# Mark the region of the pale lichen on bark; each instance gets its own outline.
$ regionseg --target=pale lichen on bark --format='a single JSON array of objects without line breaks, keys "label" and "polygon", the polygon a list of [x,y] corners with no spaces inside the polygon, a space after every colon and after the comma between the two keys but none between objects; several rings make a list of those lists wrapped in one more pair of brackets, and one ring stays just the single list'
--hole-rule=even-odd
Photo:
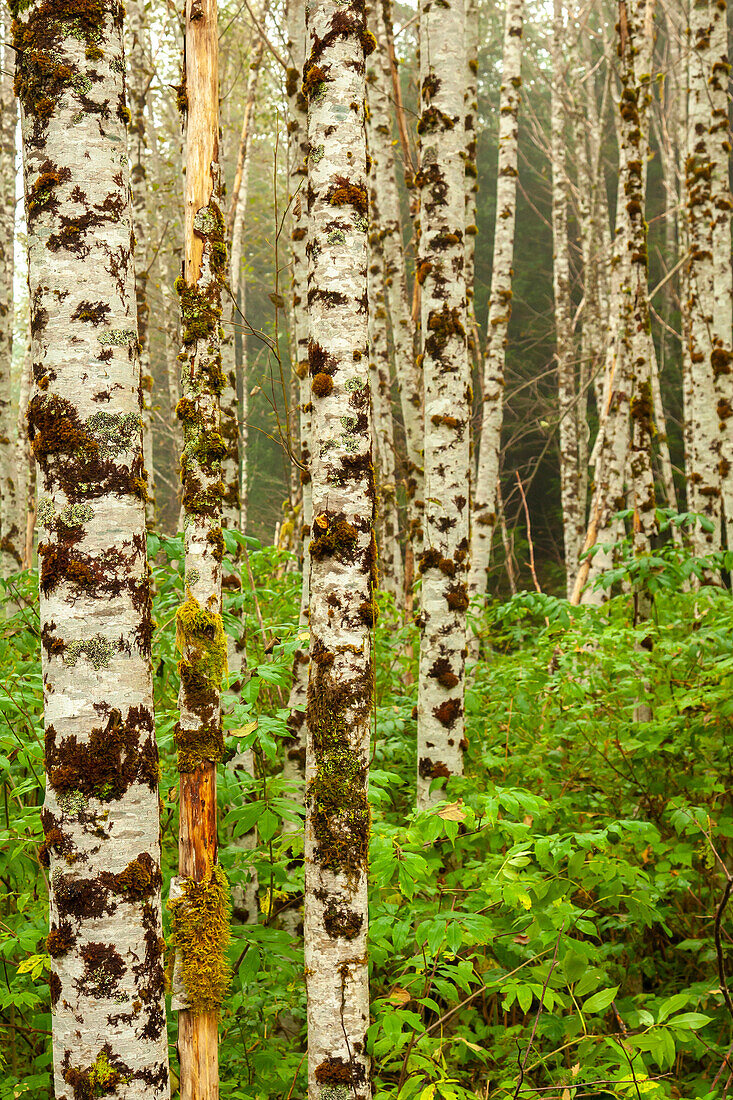
[{"label": "pale lichen on bark", "polygon": [[366,1041],[369,1013],[367,958],[367,859],[370,819],[367,792],[373,671],[371,638],[376,560],[367,337],[367,268],[368,192],[364,111],[366,54],[375,44],[366,30],[363,3],[312,0],[308,9],[303,91],[308,99],[308,240],[309,370],[313,416],[311,473],[313,498],[310,598],[310,654],[307,720],[305,869],[305,955],[308,1004],[309,1100],[325,1100],[342,1095],[364,1100],[371,1096]]},{"label": "pale lichen on bark", "polygon": [[418,125],[420,140],[421,235],[418,270],[422,285],[421,301],[425,423],[425,539],[420,561],[422,580],[418,712],[418,807],[426,807],[440,792],[429,793],[433,780],[462,774],[464,744],[464,684],[466,649],[467,573],[469,562],[469,438],[471,399],[466,336],[466,316],[464,226],[465,209],[463,72],[464,64],[464,0],[451,0],[450,4],[422,0],[420,7],[420,73],[421,113]]},{"label": "pale lichen on bark", "polygon": [[81,6],[68,0],[15,2],[13,38],[18,60],[16,86],[22,109],[34,390],[28,413],[29,432],[38,468],[40,504],[40,601],[47,788],[42,818],[51,886],[48,950],[54,961],[51,976],[55,1096],[60,1100],[98,1094],[152,1098],[169,1096],[161,932],[157,753],[154,730],[150,644],[152,630],[146,556],[144,501],[146,494],[142,449],[130,191],[126,152],[121,3],[109,0]]}]

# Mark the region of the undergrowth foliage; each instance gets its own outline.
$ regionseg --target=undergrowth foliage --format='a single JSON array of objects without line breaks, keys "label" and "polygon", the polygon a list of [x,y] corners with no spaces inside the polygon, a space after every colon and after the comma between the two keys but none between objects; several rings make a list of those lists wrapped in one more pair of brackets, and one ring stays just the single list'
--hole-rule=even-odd
[{"label": "undergrowth foliage", "polygon": [[[455,1100],[529,1096],[721,1099],[732,1075],[733,1004],[726,1005],[726,970],[733,971],[730,912],[725,907],[727,877],[733,874],[732,758],[733,732],[733,606],[728,589],[708,586],[685,592],[689,575],[710,576],[714,571],[671,546],[619,568],[610,581],[631,591],[641,580],[654,590],[654,618],[635,628],[632,597],[622,591],[600,609],[573,608],[564,600],[528,593],[470,611],[484,645],[480,662],[468,670],[466,776],[451,780],[442,805],[421,814],[414,811],[416,669],[406,646],[417,637],[384,601],[375,631],[376,695],[373,723],[370,946],[372,1021],[369,1033],[376,1100]],[[231,985],[222,1009],[222,1096],[243,1100],[305,1096],[303,944],[283,928],[283,910],[299,908],[302,890],[302,822],[298,794],[281,777],[292,654],[306,642],[297,632],[299,578],[287,556],[228,530],[225,573],[232,574],[235,543],[244,544],[255,587],[244,562],[227,589],[224,630],[238,631],[230,612],[239,605],[246,625],[248,672],[241,696],[224,693],[226,755],[219,786],[221,862],[234,892],[256,871],[260,911],[257,925],[234,924],[228,951]],[[2,585],[5,616],[0,633],[0,874],[4,887],[0,925],[0,1100],[51,1096],[46,875],[40,819],[44,779],[36,574],[25,573]],[[157,731],[161,754],[164,897],[177,860],[176,700],[178,688],[175,614],[183,597],[183,542],[150,535],[157,626],[154,643]],[[237,768],[237,753],[250,746],[256,755],[256,778]],[[250,850],[239,839],[256,824],[259,846]],[[635,721],[642,700],[651,706],[651,721]],[[174,1069],[175,1015],[169,1021]]]}]

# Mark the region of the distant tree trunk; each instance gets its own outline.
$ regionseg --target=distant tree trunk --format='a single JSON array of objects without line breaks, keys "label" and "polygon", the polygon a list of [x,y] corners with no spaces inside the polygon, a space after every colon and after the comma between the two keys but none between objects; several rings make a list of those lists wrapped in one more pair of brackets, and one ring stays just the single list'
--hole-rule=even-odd
[{"label": "distant tree trunk", "polygon": [[[711,135],[711,129],[717,122],[709,84],[712,74],[712,36],[714,32],[714,3],[709,0],[696,0],[690,7],[690,37],[688,107],[688,137],[686,167],[686,199],[690,249],[688,267],[690,316],[689,346],[691,369],[691,403],[693,462],[690,478],[693,484],[696,510],[705,515],[713,527],[708,533],[697,524],[693,537],[694,550],[699,554],[719,549],[721,542],[721,509],[720,442],[713,364],[716,265],[714,255],[713,223],[715,219],[712,182],[716,169],[714,147],[721,140]],[[726,333],[721,360],[726,368],[730,333]]]},{"label": "distant tree trunk", "polygon": [[146,554],[143,463],[129,177],[126,154],[122,6],[114,0],[96,4],[90,14],[33,0],[14,4],[13,42],[18,64],[16,87],[21,100],[34,388],[28,411],[29,434],[39,471],[40,608],[47,784],[42,819],[46,839],[42,850],[50,865],[50,956],[55,1098],[65,1100],[103,1094],[133,1100],[169,1097],[164,991],[157,749],[154,734],[150,604]]},{"label": "distant tree trunk", "polygon": [[372,185],[369,266],[369,332],[370,370],[377,501],[377,518],[380,588],[392,595],[397,603],[401,600],[404,582],[400,544],[395,477],[395,458],[387,319],[384,288],[384,272],[380,236],[381,223],[376,189]]},{"label": "distant tree trunk", "polygon": [[421,146],[421,242],[418,262],[422,277],[422,338],[425,405],[425,540],[420,562],[422,575],[421,628],[418,701],[418,807],[425,808],[437,795],[430,792],[432,780],[462,774],[464,746],[464,693],[468,559],[470,383],[466,339],[466,306],[464,268],[465,183],[464,178],[464,0],[445,0],[445,6],[436,7],[428,0],[420,0],[420,85],[422,109],[418,124]]},{"label": "distant tree trunk", "polygon": [[566,159],[567,139],[565,126],[566,106],[564,91],[566,86],[566,63],[562,54],[566,36],[562,0],[554,0],[553,37],[553,78],[551,98],[552,223],[553,229],[553,285],[555,314],[562,516],[567,592],[571,593],[583,540],[585,517],[585,501],[581,499],[577,405],[579,398],[577,389],[571,313],[568,220],[568,183]]},{"label": "distant tree trunk", "polygon": [[578,570],[570,599],[574,602],[601,603],[608,594],[592,583],[612,564],[612,554],[599,545],[616,541],[624,532],[614,514],[626,506],[628,492],[634,512],[632,527],[634,547],[638,554],[645,551],[655,530],[655,496],[651,462],[653,399],[651,372],[645,209],[645,165],[648,152],[648,122],[653,6],[648,0],[620,0],[618,54],[621,60],[621,95],[619,103],[619,158],[620,164],[619,203],[610,295],[611,323],[615,334],[608,348],[602,426],[594,493],[584,550],[598,547],[591,560],[587,557]]},{"label": "distant tree trunk", "polygon": [[379,200],[381,219],[380,235],[384,262],[385,295],[391,328],[396,374],[405,433],[406,455],[406,482],[408,537],[406,541],[406,558],[413,559],[422,550],[424,497],[423,447],[423,406],[422,377],[416,360],[415,324],[412,316],[405,264],[402,223],[392,132],[392,76],[389,49],[391,37],[391,4],[382,0],[367,4],[369,26],[379,45],[369,60],[367,74],[370,110],[370,152],[375,166],[375,187]]},{"label": "distant tree trunk", "polygon": [[148,273],[150,242],[148,207],[149,182],[146,163],[147,155],[146,128],[146,102],[153,75],[147,51],[147,31],[144,7],[140,0],[129,0],[126,9],[130,48],[129,67],[129,84],[131,111],[129,141],[135,245],[135,272],[142,397],[143,403],[143,445],[148,485],[148,500],[146,504],[146,523],[150,530],[156,526],[156,510],[153,431],[153,380],[151,363],[149,334]]},{"label": "distant tree trunk", "polygon": [[[178,763],[180,775],[179,876],[171,887],[171,904],[177,967],[174,976],[174,1005],[179,1011],[179,1051],[182,1100],[215,1099],[219,1096],[217,1034],[218,1012],[227,985],[223,953],[228,926],[226,881],[217,861],[216,766],[223,756],[220,692],[227,665],[227,645],[222,622],[222,463],[227,448],[221,433],[220,398],[225,383],[220,360],[220,324],[226,264],[225,225],[220,205],[218,130],[218,37],[216,0],[187,0],[185,35],[185,82],[188,110],[185,190],[184,275],[177,283],[181,302],[182,351],[181,398],[178,407],[184,435],[182,462],[186,600],[177,611],[177,641],[181,656],[180,719],[177,729]],[[196,909],[204,904],[209,920],[196,922]]]},{"label": "distant tree trunk", "polygon": [[[289,64],[286,77],[288,120],[289,195],[291,199],[291,316],[293,328],[294,370],[298,379],[299,464],[302,489],[302,520],[300,529],[302,550],[302,580],[299,623],[300,631],[307,631],[310,594],[310,541],[312,520],[311,451],[311,429],[312,401],[309,375],[307,297],[307,259],[306,248],[308,231],[306,162],[307,146],[307,103],[302,88],[302,76],[305,57],[305,0],[288,0],[287,21]],[[294,656],[288,722],[289,736],[283,774],[292,782],[301,782],[305,774],[305,748],[304,727],[310,659],[307,650],[298,648]]]},{"label": "distant tree trunk", "polygon": [[309,355],[313,416],[311,579],[310,590],[310,675],[307,716],[305,863],[305,952],[308,1023],[308,1096],[313,1100],[339,1095],[361,1100],[371,1097],[366,1040],[370,1012],[366,950],[369,813],[367,791],[374,668],[371,647],[376,571],[367,323],[368,197],[364,110],[365,88],[365,48],[372,48],[361,10],[342,8],[336,0],[310,0],[306,15],[308,57],[304,70],[304,91],[308,98],[308,178],[309,232],[320,247],[308,250]]},{"label": "distant tree trunk", "polygon": [[470,595],[485,594],[493,533],[496,526],[497,507],[496,498],[499,470],[507,332],[512,310],[512,273],[516,212],[518,116],[520,101],[523,18],[523,0],[508,0],[505,21],[502,79],[499,109],[499,153],[495,234],[483,391],[483,411],[472,512]]},{"label": "distant tree trunk", "polygon": [[733,350],[731,346],[731,334],[733,327],[733,293],[731,259],[731,216],[732,200],[729,180],[730,166],[730,134],[728,96],[729,74],[727,6],[725,0],[717,0],[710,9],[710,53],[707,84],[711,107],[710,137],[711,177],[711,200],[713,211],[712,241],[714,276],[712,334],[712,366],[716,389],[719,430],[719,469],[728,549],[733,548],[733,420]]},{"label": "distant tree trunk", "polygon": [[[15,145],[16,111],[13,87],[13,61],[10,46],[6,44],[2,50],[2,70],[0,74],[0,576],[7,577],[21,567],[23,554],[24,516],[18,505],[17,471],[14,459],[14,433],[11,379],[13,350],[14,296],[13,280],[14,274],[15,191]],[[3,18],[4,42],[10,43],[8,20]]]}]

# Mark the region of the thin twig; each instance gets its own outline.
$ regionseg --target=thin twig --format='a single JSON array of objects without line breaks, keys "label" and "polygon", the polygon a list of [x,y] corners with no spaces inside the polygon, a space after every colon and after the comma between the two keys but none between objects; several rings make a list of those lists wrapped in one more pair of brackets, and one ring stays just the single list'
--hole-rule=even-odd
[{"label": "thin twig", "polygon": [[543,594],[535,571],[534,552],[531,531],[530,515],[526,498],[521,479],[518,471],[516,471],[516,477],[524,508],[527,526],[527,535],[529,548],[530,568],[536,590],[539,594]]},{"label": "thin twig", "polygon": [[540,996],[540,1000],[529,1042],[525,1052],[524,1057],[520,1066],[520,1077],[515,1091],[513,1100],[517,1100],[522,1086],[526,1067],[544,1005],[544,998],[548,985],[556,964],[559,948],[559,944],[563,934],[565,926],[563,923],[557,937],[553,955],[546,979],[545,979]]}]

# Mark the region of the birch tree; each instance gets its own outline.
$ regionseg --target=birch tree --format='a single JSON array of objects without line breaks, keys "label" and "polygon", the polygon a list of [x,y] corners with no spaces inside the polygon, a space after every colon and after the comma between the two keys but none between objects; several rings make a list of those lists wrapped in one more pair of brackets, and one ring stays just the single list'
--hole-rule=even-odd
[{"label": "birch tree", "polygon": [[147,169],[146,112],[147,97],[153,74],[148,53],[148,35],[144,9],[139,0],[131,0],[126,7],[128,24],[131,117],[130,132],[131,179],[133,202],[133,222],[135,238],[135,276],[143,406],[143,446],[148,485],[148,500],[146,504],[146,520],[149,528],[155,527],[156,512],[152,410],[153,388],[149,331],[148,274],[150,235],[148,209],[149,182]]},{"label": "birch tree", "polygon": [[[13,279],[14,273],[15,187],[15,142],[16,112],[13,88],[13,68],[9,44],[2,48],[2,68],[0,72],[0,490],[0,568],[2,576],[8,576],[22,564],[21,536],[16,498],[17,490],[13,438],[12,378],[14,299]],[[4,19],[4,40],[7,44],[10,38],[8,21]]]},{"label": "birch tree", "polygon": [[50,868],[50,955],[55,1097],[61,1100],[97,1095],[166,1098],[169,1094],[161,931],[157,751],[155,741],[150,647],[152,630],[146,556],[145,509],[130,189],[126,150],[122,6],[114,0],[87,7],[33,1],[14,4],[13,42],[17,59],[16,89],[21,102],[34,388],[28,411],[29,433],[38,469],[40,542],[40,603],[47,786],[43,811],[44,853]]},{"label": "birch tree", "polygon": [[[698,524],[693,535],[694,550],[700,554],[720,546],[721,512],[720,447],[713,364],[713,324],[715,308],[715,268],[713,232],[714,213],[712,183],[714,173],[722,168],[719,154],[717,167],[714,162],[712,127],[716,120],[708,82],[714,75],[712,68],[713,3],[703,0],[691,4],[689,19],[690,38],[686,175],[686,201],[689,238],[689,345],[691,376],[692,465],[689,477],[694,487],[694,508],[710,520],[711,530],[706,531]],[[721,363],[728,366],[726,349],[731,338],[728,331],[721,346]],[[725,281],[718,291],[719,300],[726,295]]]},{"label": "birch tree", "polygon": [[309,360],[313,413],[311,580],[310,585],[310,655],[307,723],[305,861],[305,952],[308,1025],[308,1093],[310,1100],[349,1097],[365,1100],[371,1095],[366,1048],[369,1002],[366,948],[369,815],[367,795],[373,668],[371,647],[376,571],[367,325],[368,185],[364,118],[365,56],[375,45],[365,26],[363,4],[312,0],[306,11],[306,50],[303,89],[308,99],[308,176],[309,256],[308,260]]},{"label": "birch tree", "polygon": [[512,308],[512,269],[516,207],[518,136],[518,115],[520,102],[523,19],[523,0],[507,0],[504,36],[502,78],[499,107],[499,142],[496,215],[486,354],[484,364],[482,404],[483,408],[476,477],[472,506],[470,595],[485,594],[490,553],[497,512],[496,489],[498,483],[507,334]]},{"label": "birch tree", "polygon": [[[312,520],[311,453],[311,428],[312,404],[308,349],[307,284],[307,258],[306,251],[308,228],[306,184],[307,124],[307,101],[302,90],[302,75],[305,57],[305,0],[287,0],[288,64],[286,77],[289,183],[289,197],[291,204],[290,234],[291,288],[291,323],[293,331],[294,370],[298,380],[299,467],[302,490],[302,523],[301,527],[302,563],[302,582],[298,624],[302,633],[307,629],[310,595],[310,540]],[[290,736],[286,747],[285,776],[294,781],[302,781],[305,770],[305,740],[303,734],[307,696],[309,656],[304,648],[299,648],[294,655],[291,689],[288,704],[288,728]]]},{"label": "birch tree", "polygon": [[172,883],[170,903],[176,959],[173,1007],[179,1010],[179,1051],[182,1099],[218,1097],[217,1022],[228,979],[224,953],[228,937],[228,888],[217,858],[216,767],[223,754],[220,692],[227,665],[227,645],[222,622],[222,588],[221,467],[226,448],[221,432],[220,397],[225,385],[221,364],[222,285],[226,269],[225,225],[220,203],[218,132],[218,37],[216,0],[186,0],[185,77],[187,116],[187,145],[184,215],[184,273],[177,285],[181,303],[181,398],[177,409],[184,435],[182,462],[186,601],[177,610],[177,640],[180,653],[179,722],[176,729],[180,778],[179,877]]},{"label": "birch tree", "polygon": [[462,774],[464,746],[464,688],[467,603],[470,385],[466,339],[466,305],[464,259],[465,182],[463,156],[465,142],[463,88],[464,56],[464,0],[451,0],[441,7],[424,0],[420,4],[420,77],[421,111],[418,127],[420,139],[421,242],[418,263],[422,284],[421,305],[425,424],[425,538],[420,563],[422,586],[418,705],[418,807],[430,804],[432,780]]}]

